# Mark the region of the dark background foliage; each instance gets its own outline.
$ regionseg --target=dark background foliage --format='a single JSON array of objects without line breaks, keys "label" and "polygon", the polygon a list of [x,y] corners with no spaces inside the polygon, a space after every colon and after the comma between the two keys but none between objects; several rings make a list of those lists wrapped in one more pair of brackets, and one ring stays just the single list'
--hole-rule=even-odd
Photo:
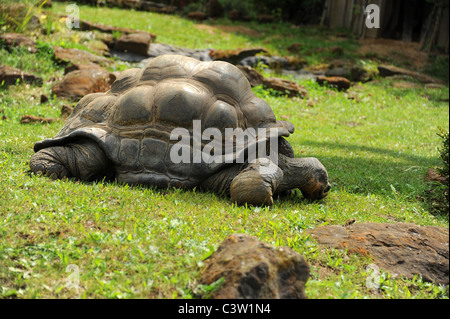
[{"label": "dark background foliage", "polygon": [[[325,0],[240,0],[219,0],[226,12],[233,10],[237,10],[242,11],[243,15],[253,17],[259,14],[269,14],[284,20],[299,24],[314,24],[319,22],[322,13]],[[205,8],[206,4],[208,0],[153,0],[153,2],[157,2],[180,7],[182,8],[187,7],[198,9]]]}]

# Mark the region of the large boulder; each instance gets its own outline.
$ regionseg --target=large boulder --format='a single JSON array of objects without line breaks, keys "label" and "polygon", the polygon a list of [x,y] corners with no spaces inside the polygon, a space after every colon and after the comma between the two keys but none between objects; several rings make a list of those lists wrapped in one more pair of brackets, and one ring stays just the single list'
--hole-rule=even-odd
[{"label": "large boulder", "polygon": [[201,284],[210,285],[223,277],[225,278],[223,285],[211,296],[216,299],[305,299],[305,285],[308,279],[310,270],[307,261],[299,254],[288,247],[275,247],[244,234],[234,234],[225,239],[216,252],[211,255],[205,262],[206,267],[202,275]]},{"label": "large boulder", "polygon": [[416,275],[421,275],[424,281],[445,285],[449,285],[449,228],[430,226],[419,226],[408,223],[387,224],[381,223],[356,223],[347,227],[336,225],[328,225],[307,231],[319,244],[338,249],[345,249],[350,253],[357,253],[371,257],[376,265],[385,270],[411,279]]}]

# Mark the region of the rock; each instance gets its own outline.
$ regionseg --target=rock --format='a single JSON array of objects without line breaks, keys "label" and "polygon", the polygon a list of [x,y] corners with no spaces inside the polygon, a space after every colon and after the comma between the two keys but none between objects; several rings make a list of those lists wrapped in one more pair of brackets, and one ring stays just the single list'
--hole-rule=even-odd
[{"label": "rock", "polygon": [[437,182],[447,186],[448,182],[448,178],[444,177],[446,176],[441,176],[437,171],[436,169],[430,168],[429,168],[424,178],[424,182]]},{"label": "rock", "polygon": [[96,33],[95,36],[96,41],[100,41],[104,43],[108,48],[109,49],[113,49],[115,45],[116,40],[114,36],[112,34],[106,33]]},{"label": "rock", "polygon": [[317,81],[320,85],[325,86],[323,85],[328,85],[332,87],[335,87],[340,90],[346,90],[351,87],[351,82],[347,79],[343,77],[339,77],[335,76],[336,77],[317,76]]},{"label": "rock", "polygon": [[427,75],[416,72],[402,68],[391,65],[379,65],[378,68],[379,74],[384,77],[386,77],[396,75],[404,75],[409,76],[420,82],[425,83],[438,83],[443,84],[444,82]]},{"label": "rock", "polygon": [[195,12],[191,12],[186,16],[190,19],[198,21],[202,21],[206,19],[207,17],[205,13],[203,12],[197,11],[193,11]]},{"label": "rock", "polygon": [[397,67],[390,65],[380,65],[378,66],[379,74],[384,77],[396,75],[408,75],[413,72],[411,71]]},{"label": "rock", "polygon": [[83,50],[68,48],[54,47],[55,59],[57,63],[68,64],[95,64],[105,66],[109,66],[112,62],[104,57],[98,56]]},{"label": "rock", "polygon": [[426,89],[444,89],[445,87],[445,85],[436,83],[427,83],[425,86]]},{"label": "rock", "polygon": [[130,52],[124,52],[112,50],[110,52],[110,56],[118,59],[119,60],[131,63],[136,63],[146,61],[147,58],[148,60],[148,57],[138,54]]},{"label": "rock", "polygon": [[147,11],[159,13],[172,13],[176,11],[176,7],[150,1],[142,0],[99,0],[97,1],[93,0],[91,4],[96,5],[105,5],[109,7],[120,7],[132,9],[137,10]]},{"label": "rock", "polygon": [[353,66],[350,71],[350,80],[351,80],[355,82],[362,82],[364,83],[372,80],[372,76],[362,67],[358,66]]},{"label": "rock", "polygon": [[270,69],[279,70],[287,68],[288,63],[289,63],[287,59],[275,56],[271,57],[260,55],[258,56],[252,56],[246,57],[238,62],[238,64],[245,65],[243,66],[257,67],[262,64],[270,68]]},{"label": "rock", "polygon": [[140,1],[141,3],[139,10],[148,11],[152,12],[169,14],[173,13],[176,11],[176,7],[172,6],[165,5],[160,3],[157,3],[149,1]]},{"label": "rock", "polygon": [[5,85],[5,86],[14,85],[18,83],[25,83],[34,84],[39,86],[43,86],[43,79],[40,77],[30,73],[27,73],[21,70],[7,66],[0,66],[0,86]]},{"label": "rock", "polygon": [[99,65],[94,63],[84,64],[76,63],[72,63],[74,64],[69,64],[69,65],[65,67],[65,74],[67,74],[74,71],[89,69],[100,69],[105,70]]},{"label": "rock", "polygon": [[307,61],[303,58],[297,57],[293,57],[289,56],[285,58],[287,60],[287,64],[284,67],[285,69],[290,70],[299,70],[305,66],[307,65]]},{"label": "rock", "polygon": [[248,66],[237,65],[239,66],[237,66],[241,71],[241,72],[246,76],[250,83],[252,87],[258,86],[263,84],[264,78],[259,72]]},{"label": "rock", "polygon": [[95,69],[99,69],[104,70],[100,65],[93,63],[86,64],[80,63],[74,63],[70,64],[64,68],[64,74],[67,74],[74,71],[85,70]]},{"label": "rock", "polygon": [[37,123],[46,124],[52,123],[56,121],[56,119],[51,118],[35,117],[37,116],[27,115],[23,115],[20,121],[21,124]]},{"label": "rock", "polygon": [[307,64],[306,60],[301,58],[293,57],[286,57],[286,58],[275,56],[270,57],[262,55],[256,56],[250,56],[238,61],[238,64],[255,68],[262,64],[273,70],[278,71],[284,70],[293,71],[299,70],[302,67]]},{"label": "rock", "polygon": [[305,231],[322,245],[338,249],[345,249],[350,253],[356,253],[371,257],[376,265],[385,270],[411,279],[416,275],[421,275],[424,281],[445,285],[449,285],[449,229],[444,227],[428,226],[423,227],[408,223],[389,224],[367,223],[357,223],[348,227],[329,225]]},{"label": "rock", "polygon": [[266,49],[258,48],[254,48],[250,49],[246,49],[228,50],[210,50],[210,57],[215,61],[225,61],[236,65],[245,58],[252,57],[258,54],[263,53],[267,53]]},{"label": "rock", "polygon": [[[329,63],[328,68],[328,69],[341,68],[347,68],[349,69],[355,65],[355,63],[353,60],[345,59],[335,59]],[[318,49],[320,49],[319,47]]]},{"label": "rock", "polygon": [[254,68],[261,66],[259,65],[264,65],[268,67],[272,65],[278,64],[276,62],[283,64],[287,62],[287,60],[280,60],[276,61],[269,57],[261,55],[257,55],[259,56],[249,56],[244,58],[237,62],[237,64]]},{"label": "rock", "polygon": [[13,47],[17,47],[21,46],[25,48],[30,52],[32,53],[36,53],[37,51],[36,46],[36,42],[27,37],[22,34],[16,33],[6,33],[0,36],[0,42],[3,42],[9,50]]},{"label": "rock", "polygon": [[118,4],[122,6],[123,7],[131,9],[139,9],[141,5],[141,0],[121,0],[123,1],[118,1]]},{"label": "rock", "polygon": [[167,54],[172,55],[181,55],[191,57],[197,59],[201,61],[212,61],[210,54],[211,50],[205,49],[195,50],[197,49],[191,49],[181,48],[165,44],[157,43],[152,43],[149,52],[149,56],[152,58]]},{"label": "rock", "polygon": [[[101,37],[101,39],[95,40],[91,40],[84,44],[88,49],[92,51],[97,55],[99,55],[108,56],[109,54],[110,47],[109,47],[108,43],[110,40],[106,37]],[[110,44],[112,47],[116,44],[114,39],[112,44],[111,42]],[[112,35],[111,38],[113,38]]]},{"label": "rock", "polygon": [[129,52],[141,55],[147,57],[148,53],[150,47],[151,37],[148,33],[135,33],[131,34],[127,34],[122,36],[117,39],[115,46],[115,50],[125,52]]},{"label": "rock", "polygon": [[263,83],[263,85],[267,87],[268,88],[281,92],[284,94],[286,94],[290,97],[296,97],[307,98],[309,95],[305,88],[301,86],[294,82],[286,80],[279,78],[264,78]]},{"label": "rock", "polygon": [[207,14],[210,17],[214,18],[223,17],[224,13],[224,10],[222,6],[218,0],[209,0],[206,6]]},{"label": "rock", "polygon": [[329,69],[325,72],[325,76],[328,77],[344,77],[348,79],[350,78],[350,70],[349,68],[341,67],[337,67],[335,68]]},{"label": "rock", "polygon": [[61,116],[62,118],[66,118],[70,117],[70,116],[73,112],[73,107],[72,107],[68,105],[63,105],[61,109]]},{"label": "rock", "polygon": [[224,276],[226,282],[211,296],[216,299],[305,299],[305,285],[308,279],[310,270],[307,262],[302,256],[291,249],[286,247],[275,247],[262,242],[251,236],[240,234],[234,234],[225,239],[218,249],[205,262],[206,266],[201,279],[201,284],[210,285]]},{"label": "rock", "polygon": [[59,97],[73,100],[77,100],[90,93],[105,92],[109,90],[116,77],[112,73],[100,68],[94,68],[92,69],[84,69],[76,71],[73,71],[65,75],[62,81],[56,84],[52,88],[52,93]]},{"label": "rock", "polygon": [[144,31],[128,28],[119,27],[106,25],[98,23],[91,22],[86,20],[80,20],[80,30],[83,31],[90,31],[95,30],[106,33],[110,33],[119,32],[123,34],[145,33],[149,35],[151,37],[151,41],[154,41],[156,39],[156,35],[152,33]]},{"label": "rock", "polygon": [[43,94],[41,94],[40,99],[40,103],[43,104],[48,102],[49,100],[48,96],[47,96]]}]

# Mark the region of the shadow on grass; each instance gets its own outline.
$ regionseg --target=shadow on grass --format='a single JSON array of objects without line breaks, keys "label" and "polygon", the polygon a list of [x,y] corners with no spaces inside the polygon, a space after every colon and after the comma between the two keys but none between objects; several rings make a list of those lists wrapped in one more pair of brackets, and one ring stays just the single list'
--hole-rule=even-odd
[{"label": "shadow on grass", "polygon": [[[330,180],[333,187],[343,188],[349,192],[363,194],[377,194],[395,197],[401,194],[408,197],[420,194],[427,186],[423,181],[427,168],[434,166],[438,166],[441,164],[439,158],[431,159],[426,157],[402,153],[397,151],[383,148],[357,145],[328,142],[306,141],[302,145],[318,148],[324,148],[339,151],[340,154],[344,153],[349,156],[342,155],[338,156],[329,155],[320,156],[319,160],[324,164],[328,171]],[[380,159],[380,155],[389,158],[385,159]],[[370,158],[370,153],[374,154],[375,158]],[[365,153],[359,157],[358,153]]]}]

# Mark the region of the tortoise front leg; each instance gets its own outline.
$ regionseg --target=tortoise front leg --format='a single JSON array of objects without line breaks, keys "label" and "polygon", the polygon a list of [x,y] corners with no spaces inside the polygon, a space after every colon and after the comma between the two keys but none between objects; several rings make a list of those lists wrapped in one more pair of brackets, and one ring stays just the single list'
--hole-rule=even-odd
[{"label": "tortoise front leg", "polygon": [[271,206],[273,203],[273,196],[283,179],[283,173],[281,169],[267,158],[257,159],[254,163],[251,163],[234,178],[230,187],[231,200],[239,205],[248,204],[258,206]]},{"label": "tortoise front leg", "polygon": [[305,198],[316,200],[326,197],[331,187],[328,181],[328,174],[325,168],[317,158],[290,158],[280,154],[278,166],[283,170],[283,178],[276,191],[281,192],[297,188],[300,189]]},{"label": "tortoise front leg", "polygon": [[108,175],[108,160],[102,149],[93,141],[87,139],[73,144],[69,144],[65,146],[58,146],[46,148],[39,151],[32,156],[30,160],[30,165],[31,171],[38,175],[46,175],[53,179],[60,179],[73,177],[85,181],[92,181],[101,179]]}]

